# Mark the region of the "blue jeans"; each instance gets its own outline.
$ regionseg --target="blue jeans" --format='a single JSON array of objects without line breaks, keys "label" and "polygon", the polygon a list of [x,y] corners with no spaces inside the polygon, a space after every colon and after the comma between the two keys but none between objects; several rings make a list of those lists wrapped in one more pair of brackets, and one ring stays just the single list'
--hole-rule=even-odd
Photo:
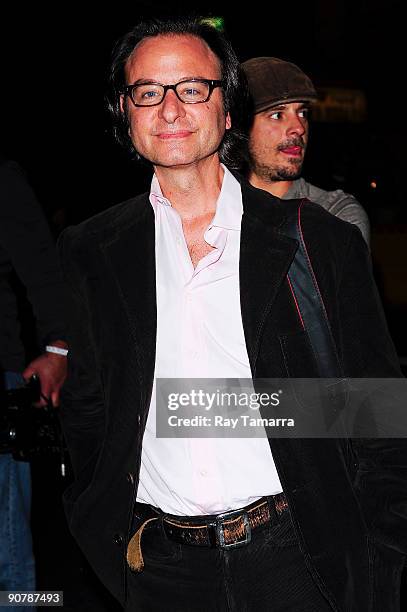
[{"label": "blue jeans", "polygon": [[[0,454],[0,590],[35,590],[35,568],[32,544],[30,521],[31,495],[31,479],[29,463],[14,460],[11,454]],[[7,389],[16,388],[25,382],[20,373],[8,372],[5,375],[5,385]],[[8,607],[8,609],[20,612],[31,612],[34,607]]]}]

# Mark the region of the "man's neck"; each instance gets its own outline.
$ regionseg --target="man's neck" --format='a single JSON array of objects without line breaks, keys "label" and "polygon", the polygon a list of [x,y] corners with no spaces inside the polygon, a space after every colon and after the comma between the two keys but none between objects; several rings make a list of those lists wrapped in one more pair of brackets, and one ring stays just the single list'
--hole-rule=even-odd
[{"label": "man's neck", "polygon": [[182,220],[187,220],[202,216],[216,211],[216,203],[220,193],[224,172],[217,156],[213,156],[205,160],[200,160],[199,164],[174,168],[155,167],[155,171],[162,192],[179,214]]},{"label": "man's neck", "polygon": [[273,195],[277,197],[282,198],[287,192],[291,186],[294,181],[270,181],[251,173],[249,176],[249,182],[255,187],[267,191]]}]

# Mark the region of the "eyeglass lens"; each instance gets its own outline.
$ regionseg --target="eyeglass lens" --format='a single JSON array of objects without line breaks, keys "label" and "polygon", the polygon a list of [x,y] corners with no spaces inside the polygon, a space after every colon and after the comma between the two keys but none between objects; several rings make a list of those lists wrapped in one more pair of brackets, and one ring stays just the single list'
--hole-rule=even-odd
[{"label": "eyeglass lens", "polygon": [[[209,83],[197,81],[184,81],[175,85],[175,90],[178,97],[182,102],[189,103],[195,103],[205,101],[208,97],[210,88]],[[133,87],[131,92],[132,98],[135,104],[146,106],[154,105],[161,102],[165,94],[165,90],[164,86],[157,84],[140,84]]]}]

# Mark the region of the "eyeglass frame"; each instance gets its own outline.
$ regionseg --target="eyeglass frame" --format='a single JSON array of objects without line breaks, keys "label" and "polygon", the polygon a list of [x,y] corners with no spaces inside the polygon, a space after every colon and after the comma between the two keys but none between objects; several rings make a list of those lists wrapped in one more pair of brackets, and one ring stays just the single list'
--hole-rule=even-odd
[{"label": "eyeglass frame", "polygon": [[[126,86],[123,90],[123,95],[128,96],[135,107],[142,108],[154,107],[160,105],[164,100],[168,90],[173,90],[178,100],[179,100],[184,104],[195,104],[204,103],[209,100],[215,88],[224,86],[224,81],[220,80],[192,78],[193,79],[185,79],[175,84],[165,85],[156,82],[136,83]],[[138,104],[134,102],[132,95],[133,88],[143,85],[157,85],[163,88],[164,92],[163,96],[159,102],[152,104]],[[207,97],[203,100],[194,102],[181,100],[175,88],[184,83],[193,83],[195,82],[208,84],[209,89]]]}]

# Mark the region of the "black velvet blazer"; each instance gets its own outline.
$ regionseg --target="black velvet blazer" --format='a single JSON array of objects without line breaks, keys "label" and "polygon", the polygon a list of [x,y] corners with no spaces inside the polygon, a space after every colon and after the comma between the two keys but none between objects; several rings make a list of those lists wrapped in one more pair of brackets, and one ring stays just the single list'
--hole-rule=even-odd
[{"label": "black velvet blazer", "polygon": [[[59,243],[65,277],[70,286],[69,374],[63,395],[62,419],[77,479],[65,494],[66,509],[72,532],[102,581],[123,604],[125,597],[125,554],[139,474],[143,432],[149,407],[155,362],[156,316],[154,217],[147,193],[128,201],[64,232]],[[270,439],[271,448],[306,562],[334,609],[368,611],[366,594],[371,589],[368,567],[368,546],[376,539],[398,554],[407,552],[407,515],[406,446],[404,441],[367,440],[319,439]],[[244,214],[242,220],[240,262],[241,309],[246,342],[253,378],[318,376],[314,357],[290,296],[286,276],[298,243],[280,232],[290,206],[242,181]],[[390,339],[371,272],[369,253],[358,229],[324,211],[320,206],[309,203],[303,207],[302,229],[324,301],[345,376],[353,377],[400,377],[397,358]]]}]

